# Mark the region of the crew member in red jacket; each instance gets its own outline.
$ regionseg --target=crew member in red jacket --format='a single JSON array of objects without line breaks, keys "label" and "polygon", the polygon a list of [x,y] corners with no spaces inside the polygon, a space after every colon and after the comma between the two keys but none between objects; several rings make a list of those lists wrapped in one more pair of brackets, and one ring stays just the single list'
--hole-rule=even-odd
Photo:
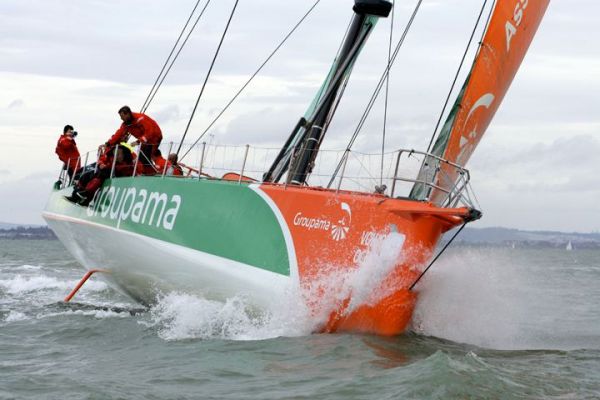
[{"label": "crew member in red jacket", "polygon": [[66,169],[70,178],[72,178],[74,173],[79,169],[80,165],[79,161],[80,155],[74,137],[78,134],[74,130],[73,126],[69,125],[66,125],[63,130],[63,134],[59,137],[55,151],[59,158],[64,164],[63,169]]},{"label": "crew member in red jacket", "polygon": [[116,156],[114,154],[116,147],[114,147],[100,155],[98,159],[96,172],[92,175],[88,176],[84,175],[77,183],[73,190],[72,194],[67,200],[86,206],[89,204],[97,190],[101,187],[104,181],[110,177],[112,172],[112,177],[125,177],[132,176],[135,168],[134,166],[133,153],[128,147],[121,145],[118,149]]},{"label": "crew member in red jacket", "polygon": [[178,176],[183,176],[183,171],[182,167],[178,162],[178,157],[177,153],[171,153],[168,157],[168,170],[167,174],[169,175]]},{"label": "crew member in red jacket", "polygon": [[152,160],[157,169],[160,174],[162,174],[166,173],[166,170],[170,167],[170,163],[162,157],[162,153],[161,153],[160,149],[156,149],[153,154],[153,156]]},{"label": "crew member in red jacket", "polygon": [[106,143],[106,147],[112,147],[121,142],[126,141],[129,134],[133,136],[138,140],[134,143],[140,145],[140,157],[139,162],[142,167],[142,172],[147,175],[154,175],[156,171],[152,163],[152,155],[155,149],[157,149],[162,139],[162,133],[160,127],[155,121],[145,114],[132,112],[129,106],[123,106],[118,112],[120,117],[123,122],[119,129],[115,133]]}]

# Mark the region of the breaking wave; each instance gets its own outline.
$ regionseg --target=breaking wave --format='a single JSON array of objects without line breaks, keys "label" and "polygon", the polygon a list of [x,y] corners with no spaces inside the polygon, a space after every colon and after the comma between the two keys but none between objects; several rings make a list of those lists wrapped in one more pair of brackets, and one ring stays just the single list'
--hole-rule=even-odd
[{"label": "breaking wave", "polygon": [[48,312],[40,313],[36,315],[36,319],[40,319],[51,318],[59,316],[85,316],[92,317],[97,319],[114,318],[127,318],[131,316],[129,312],[114,311],[110,309],[97,308],[99,309],[75,310],[68,310],[53,312]]},{"label": "breaking wave", "polygon": [[64,304],[62,300],[66,294],[75,287],[79,280],[73,279],[72,272],[77,274],[81,272],[78,268],[73,270],[57,269],[32,265],[20,265],[0,269],[0,322],[5,325],[27,320],[37,320],[61,316],[85,316],[97,318],[103,318],[126,317],[132,315],[131,303],[117,303],[123,299],[115,296],[106,283],[98,279],[94,279],[87,281],[84,287],[77,295],[76,300],[82,300],[89,304],[73,302]]},{"label": "breaking wave", "polygon": [[31,265],[25,264],[16,268],[16,269],[30,271],[35,271],[40,270],[44,267],[37,265]]},{"label": "breaking wave", "polygon": [[363,304],[373,303],[386,294],[380,291],[374,296],[383,279],[391,270],[398,261],[403,242],[403,235],[391,234],[371,242],[371,250],[365,254],[359,263],[359,267],[341,272],[340,268],[323,268],[326,272],[310,284],[300,288],[289,288],[281,298],[274,298],[269,309],[256,309],[247,298],[235,297],[222,301],[215,301],[184,293],[171,293],[161,296],[150,312],[150,320],[139,322],[156,328],[159,336],[165,340],[206,339],[214,338],[232,340],[260,340],[283,336],[291,337],[307,335],[320,329],[326,322],[331,312],[339,307],[346,298],[351,297],[348,312]]},{"label": "breaking wave", "polygon": [[159,302],[150,310],[150,322],[140,322],[149,326],[157,327],[159,336],[165,340],[206,339],[249,340],[260,340],[283,336],[299,336],[312,333],[310,327],[304,324],[301,318],[296,320],[291,317],[293,311],[284,312],[283,309],[259,310],[252,308],[244,298],[236,297],[229,299],[224,302],[214,301],[183,293],[170,293],[160,298]]},{"label": "breaking wave", "polygon": [[9,312],[4,319],[5,322],[14,322],[21,321],[29,319],[26,314],[17,311],[11,310]]},{"label": "breaking wave", "polygon": [[[0,289],[12,295],[19,295],[46,290],[57,290],[66,291],[71,289],[77,284],[78,280],[61,280],[53,277],[42,275],[29,277],[21,275],[17,275],[11,278],[0,280]],[[108,287],[104,282],[97,280],[92,281],[88,281],[85,286],[86,290],[98,292],[106,290]]]}]

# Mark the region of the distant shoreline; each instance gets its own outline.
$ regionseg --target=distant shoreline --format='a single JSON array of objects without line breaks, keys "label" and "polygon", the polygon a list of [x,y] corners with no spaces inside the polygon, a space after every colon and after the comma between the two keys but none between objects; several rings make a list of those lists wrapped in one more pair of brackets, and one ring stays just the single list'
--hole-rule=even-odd
[{"label": "distant shoreline", "polygon": [[53,231],[46,226],[17,226],[6,229],[7,228],[0,229],[0,239],[21,240],[57,240],[57,238]]},{"label": "distant shoreline", "polygon": [[[506,228],[467,228],[455,239],[453,246],[470,246],[475,247],[486,246],[516,248],[550,248],[565,249],[570,242],[573,249],[600,249],[600,233],[571,233],[547,231],[528,231]],[[56,234],[46,226],[40,226],[5,224],[0,224],[0,239],[21,240],[57,240]],[[452,236],[453,231],[446,233],[442,241],[447,240]]]}]

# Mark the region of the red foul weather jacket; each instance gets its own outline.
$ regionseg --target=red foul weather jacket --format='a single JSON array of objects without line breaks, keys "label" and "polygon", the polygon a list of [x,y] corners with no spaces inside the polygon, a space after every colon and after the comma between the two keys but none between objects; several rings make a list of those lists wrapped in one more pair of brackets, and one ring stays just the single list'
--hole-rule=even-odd
[{"label": "red foul weather jacket", "polygon": [[112,137],[108,140],[107,144],[113,146],[120,142],[125,140],[128,133],[135,137],[137,139],[143,144],[150,144],[159,145],[162,139],[162,133],[159,126],[155,121],[145,114],[132,112],[133,121],[130,125],[122,124]]},{"label": "red foul weather jacket", "polygon": [[66,164],[69,163],[69,169],[74,170],[79,166],[75,167],[80,156],[75,140],[71,137],[64,134],[59,137],[55,151],[61,161]]},{"label": "red foul weather jacket", "polygon": [[162,174],[164,170],[169,168],[171,165],[171,163],[166,160],[161,156],[157,157],[155,157],[153,161],[159,172]]}]

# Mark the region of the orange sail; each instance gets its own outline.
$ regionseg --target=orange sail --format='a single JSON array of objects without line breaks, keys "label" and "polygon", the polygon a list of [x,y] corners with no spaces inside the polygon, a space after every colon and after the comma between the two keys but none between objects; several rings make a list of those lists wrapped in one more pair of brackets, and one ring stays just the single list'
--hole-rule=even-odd
[{"label": "orange sail", "polygon": [[[462,166],[466,164],[490,123],[506,93],[528,49],[550,0],[498,0],[496,4],[486,33],[469,75],[433,147],[432,154]],[[420,175],[421,179],[434,181],[439,188],[451,188],[456,181],[455,169],[443,165],[439,166],[431,160],[423,165]],[[426,192],[424,186],[417,184],[413,190],[412,196],[423,200],[428,199],[437,204],[442,204],[447,197],[447,193],[439,189],[434,189],[431,194]]]}]

